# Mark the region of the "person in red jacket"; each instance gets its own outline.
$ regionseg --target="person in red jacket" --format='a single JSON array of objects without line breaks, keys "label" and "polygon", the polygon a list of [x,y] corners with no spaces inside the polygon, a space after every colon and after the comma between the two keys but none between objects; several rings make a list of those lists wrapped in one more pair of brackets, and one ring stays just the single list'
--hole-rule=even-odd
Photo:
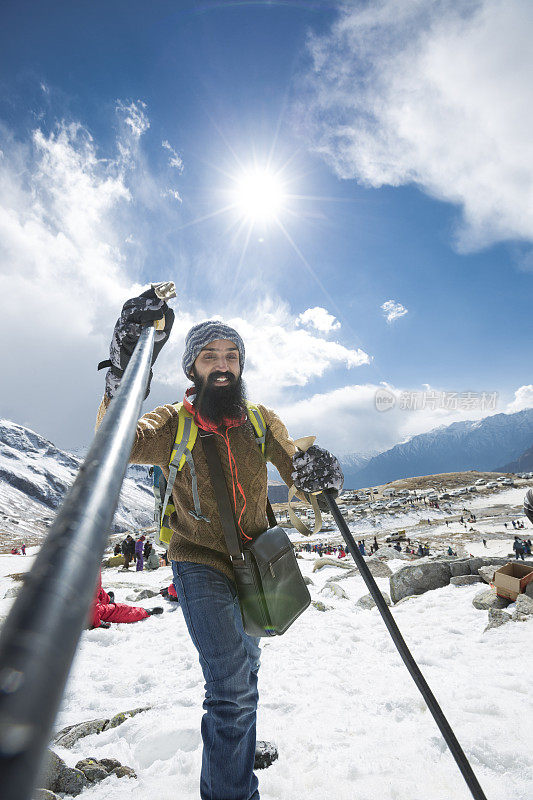
[{"label": "person in red jacket", "polygon": [[90,628],[109,627],[111,622],[118,623],[129,623],[139,621],[155,614],[159,614],[163,613],[163,609],[159,607],[147,610],[141,607],[132,606],[122,603],[115,603],[113,593],[109,594],[103,589],[100,575],[96,593],[90,617]]}]

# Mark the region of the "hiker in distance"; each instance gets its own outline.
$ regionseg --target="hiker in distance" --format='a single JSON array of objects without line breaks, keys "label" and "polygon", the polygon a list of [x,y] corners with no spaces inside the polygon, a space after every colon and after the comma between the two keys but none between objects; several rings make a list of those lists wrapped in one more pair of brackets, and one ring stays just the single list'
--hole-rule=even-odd
[{"label": "hiker in distance", "polygon": [[[182,367],[192,386],[186,390],[182,405],[192,415],[199,432],[188,459],[176,474],[171,499],[174,510],[166,520],[172,532],[168,552],[172,565],[176,592],[193,643],[198,652],[206,689],[201,727],[203,751],[200,787],[201,800],[259,800],[258,781],[254,771],[256,737],[257,679],[260,655],[259,640],[245,633],[234,581],[234,574],[201,441],[201,432],[213,432],[238,531],[243,540],[251,540],[267,529],[267,472],[265,459],[273,463],[288,486],[294,483],[301,492],[312,493],[327,489],[340,491],[344,479],[337,459],[318,445],[298,454],[284,424],[274,412],[261,404],[255,406],[266,425],[264,456],[249,415],[242,375],[245,362],[245,345],[237,331],[219,321],[210,320],[194,326],[186,336]],[[105,394],[98,411],[99,425],[116,390],[142,329],[142,324],[165,317],[165,329],[156,333],[153,362],[168,339],[174,319],[173,311],[151,289],[126,302],[113,333]],[[164,405],[140,418],[130,458],[131,462],[159,466],[168,481],[169,464],[177,438],[179,411],[175,405]]]}]

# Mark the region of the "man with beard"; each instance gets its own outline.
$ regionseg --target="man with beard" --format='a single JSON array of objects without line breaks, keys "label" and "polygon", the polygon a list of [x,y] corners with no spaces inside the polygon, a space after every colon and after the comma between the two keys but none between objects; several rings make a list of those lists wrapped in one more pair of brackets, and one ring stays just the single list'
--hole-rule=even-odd
[{"label": "man with beard", "polygon": [[[204,715],[202,721],[203,754],[200,787],[201,800],[259,800],[258,782],[254,769],[256,738],[257,678],[260,654],[259,641],[244,632],[232,567],[201,441],[198,435],[191,452],[193,464],[186,463],[177,474],[172,491],[173,512],[168,521],[173,532],[168,551],[172,566],[177,596],[205,678]],[[186,391],[183,403],[200,430],[214,434],[238,529],[243,540],[250,540],[267,529],[267,473],[265,460],[272,461],[288,486],[294,483],[303,493],[342,488],[342,473],[335,457],[315,445],[304,454],[297,453],[284,425],[274,412],[261,404],[257,406],[266,425],[264,456],[258,446],[254,429],[248,418],[242,372],[245,361],[244,343],[236,330],[215,319],[195,325],[187,334],[182,362],[184,373],[195,384]],[[173,320],[172,311],[150,291],[127,302],[115,327],[106,382],[106,392],[97,416],[100,421],[117,387],[142,328],[149,320],[165,318],[165,329],[157,337],[153,361],[170,334]],[[168,481],[169,464],[177,432],[179,411],[174,405],[165,405],[140,418],[130,460],[136,463],[159,465]]]}]

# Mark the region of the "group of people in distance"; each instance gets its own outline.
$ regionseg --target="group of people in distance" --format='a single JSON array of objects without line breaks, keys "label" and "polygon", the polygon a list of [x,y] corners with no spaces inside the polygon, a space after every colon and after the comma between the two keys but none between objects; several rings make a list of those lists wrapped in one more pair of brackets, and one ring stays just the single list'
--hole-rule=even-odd
[{"label": "group of people in distance", "polygon": [[124,559],[124,569],[129,569],[130,561],[136,563],[136,571],[143,571],[143,569],[154,570],[159,568],[160,564],[160,557],[153,546],[151,542],[146,539],[145,535],[140,536],[135,540],[129,533],[122,542],[115,545],[114,551],[114,555],[123,555]]}]

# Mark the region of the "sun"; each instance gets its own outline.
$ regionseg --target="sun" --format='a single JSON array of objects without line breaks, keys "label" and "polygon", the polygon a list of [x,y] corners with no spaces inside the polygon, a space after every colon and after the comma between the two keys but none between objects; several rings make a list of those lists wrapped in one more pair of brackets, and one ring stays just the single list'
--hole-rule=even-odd
[{"label": "sun", "polygon": [[255,168],[244,172],[235,179],[235,186],[232,193],[235,207],[240,216],[252,222],[265,223],[276,220],[283,209],[287,196],[284,189],[284,185],[279,175],[265,169]]}]

